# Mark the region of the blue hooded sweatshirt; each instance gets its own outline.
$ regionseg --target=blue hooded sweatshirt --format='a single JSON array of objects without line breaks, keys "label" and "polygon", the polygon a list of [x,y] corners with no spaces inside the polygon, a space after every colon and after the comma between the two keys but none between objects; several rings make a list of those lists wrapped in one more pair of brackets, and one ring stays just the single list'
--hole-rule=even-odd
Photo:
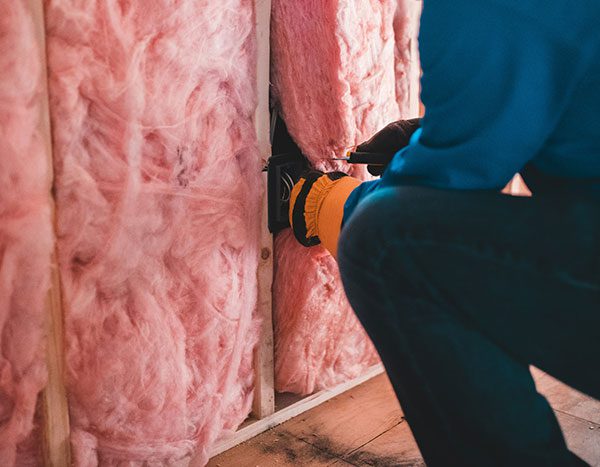
[{"label": "blue hooded sweatshirt", "polygon": [[600,198],[600,0],[424,0],[419,37],[419,48],[422,68],[421,97],[426,109],[421,126],[407,147],[399,151],[379,180],[363,183],[352,193],[345,206],[345,219],[349,218],[358,203],[371,192],[382,187],[402,185],[420,185],[446,189],[469,190],[501,190],[515,173],[521,173],[534,194],[546,191],[580,193]]}]

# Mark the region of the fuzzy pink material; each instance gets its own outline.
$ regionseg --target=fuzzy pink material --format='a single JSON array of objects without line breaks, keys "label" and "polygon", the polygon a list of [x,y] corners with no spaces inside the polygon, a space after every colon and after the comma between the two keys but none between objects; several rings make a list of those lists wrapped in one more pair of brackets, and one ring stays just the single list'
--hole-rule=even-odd
[{"label": "fuzzy pink material", "polygon": [[34,31],[33,19],[27,8],[27,2],[15,1],[0,2],[0,466],[29,465],[38,459],[36,450],[37,438],[32,432],[37,398],[47,379],[43,341],[45,328],[45,301],[50,279],[50,261],[53,244],[49,191],[50,187],[49,157],[45,149],[41,121],[41,106],[43,94],[41,55]]},{"label": "fuzzy pink material", "polygon": [[374,348],[348,304],[340,280],[335,259],[322,247],[307,248],[299,247],[291,232],[287,230],[276,237],[275,251],[286,249],[276,257],[276,276],[274,292],[276,351],[275,355],[276,387],[278,391],[308,394],[322,388],[326,388],[358,376],[378,361]]},{"label": "fuzzy pink material", "polygon": [[[410,117],[408,91],[415,80],[415,73],[409,71],[414,64],[406,50],[412,40],[416,40],[414,23],[418,20],[412,13],[420,5],[413,0],[380,0],[352,0],[291,2],[286,0],[274,0],[271,34],[274,94],[291,135],[314,166],[322,170],[344,170],[363,178],[367,177],[364,168],[352,168],[328,160],[343,154],[344,150],[365,140],[388,123],[403,117]],[[346,300],[335,261],[320,247],[306,249],[298,244],[289,232],[284,232],[276,240],[276,270],[274,287],[276,355],[276,390],[306,394],[322,388],[326,388],[358,375],[377,361],[377,354]]]},{"label": "fuzzy pink material", "polygon": [[422,7],[422,0],[397,0],[397,6],[393,23],[395,39],[395,70],[396,100],[403,118],[413,118],[418,116],[419,110],[420,80],[421,69],[418,54],[418,41],[419,23]]},{"label": "fuzzy pink material", "polygon": [[252,350],[258,338],[259,323],[255,312],[261,168],[257,151],[253,117],[256,104],[256,60],[253,1],[249,0],[155,0],[149,1],[85,0],[46,0],[51,103],[57,186],[59,255],[66,313],[66,358],[74,459],[76,466],[111,465],[168,465],[194,457],[194,465],[204,465],[214,442],[224,431],[234,429],[249,413],[253,387]]}]

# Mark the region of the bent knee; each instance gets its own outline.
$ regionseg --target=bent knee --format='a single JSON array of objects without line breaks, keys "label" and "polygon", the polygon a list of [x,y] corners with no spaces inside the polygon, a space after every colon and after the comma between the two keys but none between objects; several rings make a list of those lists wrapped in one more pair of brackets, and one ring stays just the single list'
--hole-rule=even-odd
[{"label": "bent knee", "polygon": [[369,255],[374,243],[384,227],[383,220],[386,215],[387,207],[387,201],[382,192],[386,190],[380,190],[366,197],[357,207],[351,216],[344,224],[342,228],[338,245],[338,257],[342,262],[346,259],[350,259],[357,260],[365,256]]},{"label": "bent knee", "polygon": [[341,232],[338,248],[338,255],[342,262],[349,259],[356,261],[366,256],[372,258],[387,244],[396,240],[401,236],[403,231],[411,230],[412,225],[419,222],[412,213],[415,201],[427,189],[419,187],[392,187],[380,189],[367,196],[357,207],[354,212],[344,225]]}]

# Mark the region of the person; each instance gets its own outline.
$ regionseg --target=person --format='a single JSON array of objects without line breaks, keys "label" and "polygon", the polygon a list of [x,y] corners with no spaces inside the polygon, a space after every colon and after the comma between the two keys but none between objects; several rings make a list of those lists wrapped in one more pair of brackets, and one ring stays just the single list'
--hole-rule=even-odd
[{"label": "person", "polygon": [[[597,399],[600,393],[600,3],[593,0],[425,0],[419,33],[422,97],[426,110],[422,120],[391,124],[358,149],[395,154],[380,179],[363,183],[339,173],[310,172],[294,187],[289,216],[296,237],[307,246],[323,242],[337,258],[346,294],[355,312],[377,348],[425,460],[430,466],[525,466],[586,464],[567,449],[553,410],[536,389],[528,366],[535,366]],[[533,197],[513,197],[499,192],[518,171],[532,191]]]}]

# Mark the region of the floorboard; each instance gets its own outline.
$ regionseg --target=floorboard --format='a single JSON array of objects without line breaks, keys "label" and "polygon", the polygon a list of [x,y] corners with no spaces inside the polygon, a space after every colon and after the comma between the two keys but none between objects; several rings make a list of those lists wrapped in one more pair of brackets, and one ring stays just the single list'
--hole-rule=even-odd
[{"label": "floorboard", "polygon": [[600,467],[600,425],[591,423],[574,416],[561,412],[557,412],[557,416],[567,443],[568,448],[593,467]]},{"label": "floorboard", "polygon": [[538,387],[538,391],[546,397],[554,409],[595,423],[600,425],[600,403],[586,395],[569,387],[548,375],[544,375],[540,380]]},{"label": "floorboard", "polygon": [[386,374],[382,374],[359,386],[289,421],[285,426],[287,431],[298,438],[337,456],[342,457],[367,443],[396,425],[403,420],[401,409],[395,398],[390,384]]},{"label": "floorboard", "polygon": [[407,423],[403,421],[365,445],[357,449],[344,457],[344,459],[354,465],[361,466],[391,467],[396,466],[410,467],[425,466],[419,450]]},{"label": "floorboard", "polygon": [[219,455],[209,462],[208,467],[258,467],[279,466],[283,467],[312,466],[316,467],[327,466],[337,462],[339,467],[352,465],[344,462],[339,458],[297,438],[282,428],[277,427],[258,436],[249,441]]},{"label": "floorboard", "polygon": [[[396,400],[387,376],[383,374],[376,377],[252,439],[212,459],[208,467],[331,466],[335,467],[362,466],[386,467],[391,466],[418,467],[424,464],[407,422],[403,418],[401,409]],[[534,367],[532,371],[539,392],[546,396],[554,408],[570,449],[594,467],[600,467],[600,402],[572,389]]]}]

